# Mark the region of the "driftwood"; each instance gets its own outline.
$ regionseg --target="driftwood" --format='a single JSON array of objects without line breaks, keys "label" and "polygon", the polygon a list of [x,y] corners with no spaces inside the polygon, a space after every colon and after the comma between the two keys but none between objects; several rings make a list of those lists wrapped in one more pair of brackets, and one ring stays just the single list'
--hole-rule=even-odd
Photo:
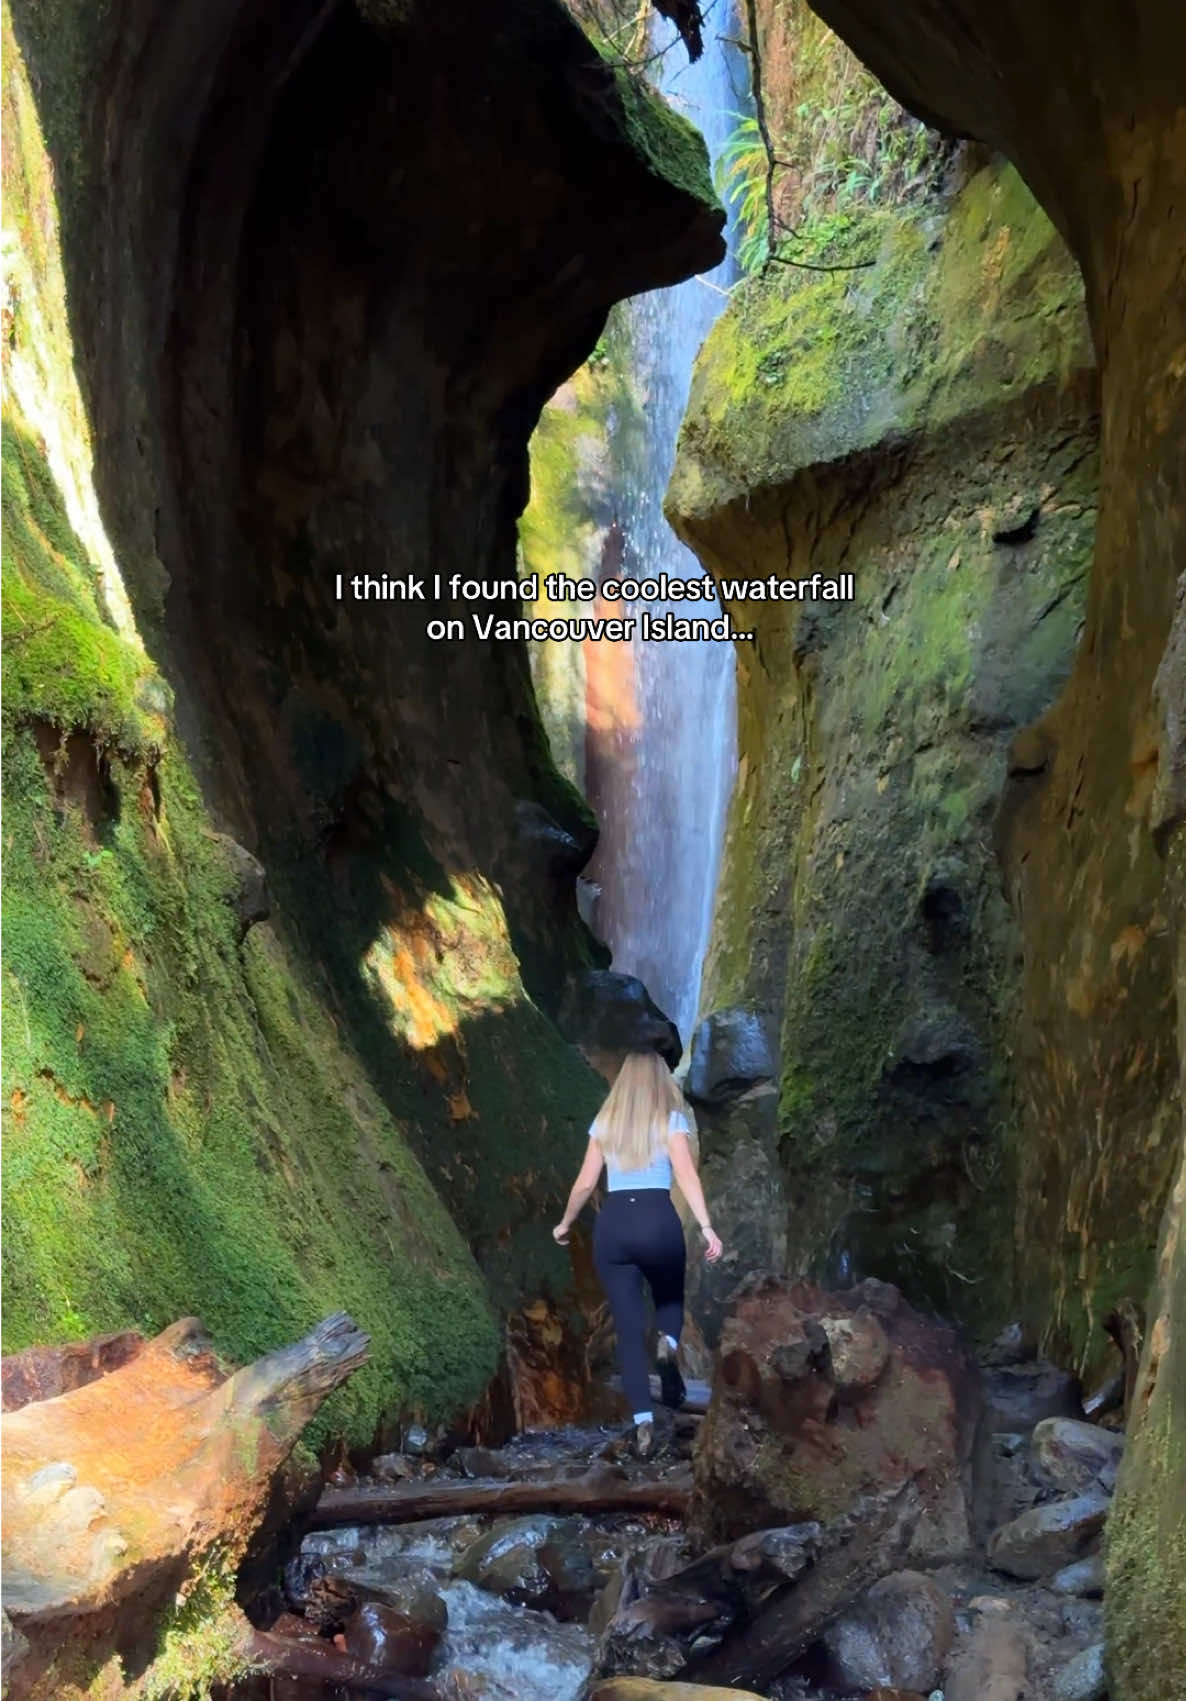
[{"label": "driftwood", "polygon": [[244,1639],[243,1652],[255,1668],[272,1675],[309,1680],[388,1698],[392,1701],[443,1701],[442,1693],[436,1685],[422,1679],[400,1676],[373,1666],[324,1642],[290,1639],[252,1630]]},{"label": "driftwood", "polygon": [[708,1551],[686,1566],[631,1596],[625,1591],[611,1626],[616,1632],[641,1627],[656,1635],[680,1637],[723,1617],[729,1621],[743,1614],[754,1616],[772,1592],[801,1575],[819,1552],[821,1532],[818,1524],[805,1524],[756,1532]]},{"label": "driftwood", "polygon": [[334,1489],[323,1494],[312,1516],[310,1528],[403,1523],[476,1513],[653,1511],[683,1517],[691,1492],[690,1473],[654,1480],[633,1480],[610,1467],[576,1479],[547,1481],[466,1479],[445,1481],[434,1479],[391,1487]]},{"label": "driftwood", "polygon": [[303,1339],[227,1376],[197,1319],[183,1319],[104,1374],[104,1342],[95,1346],[95,1378],[49,1399],[34,1401],[3,1416],[4,1600],[6,1612],[27,1643],[11,1693],[21,1695],[68,1635],[74,1648],[101,1663],[121,1633],[121,1613],[142,1627],[151,1646],[155,1614],[169,1602],[194,1561],[215,1548],[237,1560],[265,1510],[273,1483],[303,1426],[328,1394],[366,1360],[368,1339],[342,1314],[329,1318]]},{"label": "driftwood", "polygon": [[764,1687],[775,1680],[819,1636],[825,1627],[880,1577],[895,1569],[904,1557],[918,1517],[918,1498],[912,1482],[878,1502],[858,1506],[829,1533],[829,1548],[803,1578],[779,1588],[753,1619],[734,1628],[716,1649],[687,1663],[676,1675],[681,1681]]}]

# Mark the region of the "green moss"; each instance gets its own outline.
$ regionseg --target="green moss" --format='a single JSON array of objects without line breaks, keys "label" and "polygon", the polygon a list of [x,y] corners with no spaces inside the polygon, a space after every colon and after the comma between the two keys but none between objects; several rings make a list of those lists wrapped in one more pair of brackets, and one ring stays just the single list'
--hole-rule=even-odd
[{"label": "green moss", "polygon": [[1062,382],[1091,359],[1079,275],[1064,246],[1012,168],[994,164],[975,173],[942,223],[925,208],[870,210],[846,220],[845,265],[860,269],[818,273],[781,266],[743,286],[701,349],[667,506],[670,513],[690,517],[789,478],[796,470],[845,457],[894,436],[900,440],[999,404],[1002,393],[1021,394],[1040,383]]},{"label": "green moss", "polygon": [[[314,1431],[368,1442],[382,1414],[406,1406],[444,1415],[474,1400],[497,1362],[498,1334],[477,1267],[397,1125],[328,1018],[321,989],[275,931],[256,927],[240,950],[232,906],[235,880],[209,827],[195,782],[162,716],[137,708],[151,669],[141,653],[97,620],[89,570],[34,446],[13,426],[9,444],[17,474],[5,486],[4,629],[38,617],[38,637],[5,649],[4,785],[7,809],[5,937],[5,1349],[129,1326],[155,1331],[182,1314],[200,1312],[225,1355],[242,1363],[302,1333],[324,1314],[345,1307],[372,1336],[372,1362],[328,1404]],[[60,792],[37,749],[32,716],[108,751],[107,803],[98,821]],[[59,676],[65,653],[77,664]]]},{"label": "green moss", "polygon": [[70,528],[44,458],[26,432],[8,418],[3,425],[3,654],[4,714],[9,724],[35,719],[91,733],[99,747],[115,746],[128,755],[145,755],[159,745],[165,723],[144,704],[168,705],[169,695],[148,657],[103,622],[96,577]]},{"label": "green moss", "polygon": [[654,173],[696,200],[724,216],[714,189],[706,143],[694,124],[677,112],[638,74],[615,59],[613,50],[601,43],[594,44],[612,66],[625,136],[636,153],[649,164]]}]

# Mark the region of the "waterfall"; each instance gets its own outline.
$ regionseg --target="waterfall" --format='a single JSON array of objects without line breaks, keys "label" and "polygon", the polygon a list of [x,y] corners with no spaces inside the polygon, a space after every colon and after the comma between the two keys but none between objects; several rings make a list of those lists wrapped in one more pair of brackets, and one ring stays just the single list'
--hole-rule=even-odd
[{"label": "waterfall", "polygon": [[[736,756],[734,653],[730,642],[636,642],[631,646],[587,646],[591,700],[612,669],[609,695],[632,710],[608,729],[590,711],[586,747],[586,787],[603,831],[588,877],[600,888],[594,915],[596,929],[611,947],[615,970],[640,977],[688,1043],[695,1018]],[[723,307],[737,268],[728,257],[714,272],[628,303],[638,382],[644,395],[645,439],[617,495],[623,577],[699,578],[704,570],[663,519],[662,507],[697,352]],[[742,55],[719,38],[737,34],[728,0],[707,8],[703,58],[691,65],[673,30],[655,29],[656,82],[668,101],[702,131],[714,164],[744,106],[747,74]],[[717,618],[722,610],[714,603],[637,604],[656,614]]]}]

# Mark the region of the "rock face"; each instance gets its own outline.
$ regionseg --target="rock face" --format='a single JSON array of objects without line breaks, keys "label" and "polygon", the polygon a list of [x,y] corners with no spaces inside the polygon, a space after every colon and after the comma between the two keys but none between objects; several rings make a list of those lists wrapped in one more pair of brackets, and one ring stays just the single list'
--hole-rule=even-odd
[{"label": "rock face", "polygon": [[[562,1320],[574,1311],[572,1277],[548,1233],[600,1090],[550,1017],[567,973],[603,960],[576,914],[572,880],[596,838],[588,812],[548,759],[521,644],[480,641],[451,579],[515,580],[515,519],[527,496],[527,440],[542,402],[594,346],[612,301],[715,262],[722,227],[698,137],[602,58],[554,0],[346,7],[120,2],[102,14],[16,2],[5,14],[5,200],[22,232],[5,319],[5,624],[5,786],[9,801],[5,996],[16,1011],[4,1093],[21,1132],[6,1178],[9,1347],[203,1309],[222,1348],[241,1360],[348,1296],[374,1337],[373,1361],[338,1403],[338,1426],[366,1442],[383,1407],[443,1415],[478,1399],[501,1351],[497,1316],[547,1293]],[[353,574],[400,595],[355,602]],[[461,622],[463,639],[428,635],[436,616]]]},{"label": "rock face", "polygon": [[781,1038],[777,1124],[787,1189],[790,1264],[834,1283],[874,1273],[987,1330],[1014,1313],[1008,1244],[1012,1241],[1012,1091],[999,1045],[1015,999],[1017,938],[1001,894],[990,838],[1013,736],[1053,699],[1070,668],[1090,557],[1095,496],[1096,389],[1079,281],[1061,240],[1010,169],[976,162],[945,211],[863,211],[852,256],[868,269],[823,275],[791,271],[743,286],[702,350],[666,507],[673,524],[716,577],[854,573],[853,603],[744,602],[732,610],[735,625],[756,635],[738,648],[739,764],[702,999],[709,1009],[742,1005],[769,1011]]},{"label": "rock face", "polygon": [[19,1661],[19,1694],[57,1694],[89,1660],[100,1664],[114,1648],[128,1655],[154,1653],[162,1611],[200,1562],[217,1550],[232,1572],[267,1502],[271,1482],[302,1429],[328,1394],[364,1361],[368,1342],[348,1318],[330,1318],[305,1339],[227,1377],[196,1319],[183,1320],[148,1344],[130,1361],[56,1398],[29,1404],[3,1417],[4,1607],[28,1644]]},{"label": "rock face", "polygon": [[744,1286],[720,1334],[712,1399],[695,1449],[693,1523],[699,1534],[715,1540],[731,1539],[753,1528],[811,1520],[827,1525],[848,1513],[862,1497],[887,1495],[914,1483],[922,1506],[910,1553],[929,1561],[959,1557],[971,1547],[979,1398],[978,1373],[949,1329],[922,1319],[887,1285],[870,1282],[838,1296],[804,1283],[756,1278]]}]

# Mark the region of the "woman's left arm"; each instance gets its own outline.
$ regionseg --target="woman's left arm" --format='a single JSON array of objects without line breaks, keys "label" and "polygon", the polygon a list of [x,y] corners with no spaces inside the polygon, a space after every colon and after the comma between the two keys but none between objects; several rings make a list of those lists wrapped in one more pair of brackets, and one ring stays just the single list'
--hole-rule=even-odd
[{"label": "woman's left arm", "polygon": [[590,1138],[584,1160],[572,1188],[562,1219],[553,1230],[553,1236],[560,1245],[567,1244],[572,1224],[592,1195],[600,1176],[604,1161],[604,1157],[599,1141]]}]

